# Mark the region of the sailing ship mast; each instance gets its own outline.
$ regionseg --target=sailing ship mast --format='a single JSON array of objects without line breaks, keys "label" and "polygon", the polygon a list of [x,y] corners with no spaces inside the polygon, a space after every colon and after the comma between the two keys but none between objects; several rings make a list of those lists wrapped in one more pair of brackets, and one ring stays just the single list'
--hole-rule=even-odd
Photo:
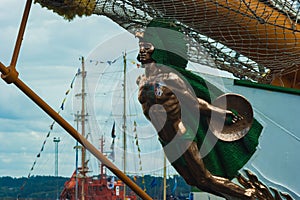
[{"label": "sailing ship mast", "polygon": [[[104,166],[102,162],[100,162],[100,179],[103,179],[104,177]],[[103,152],[104,152],[104,138],[102,134],[100,141],[100,151]]]},{"label": "sailing ship mast", "polygon": [[[124,147],[123,151],[123,171],[125,175],[126,173],[126,127],[126,114],[127,116],[126,109],[126,73],[127,67],[126,52],[124,52],[123,57],[123,73],[124,77],[123,82],[123,99],[124,97],[123,106],[123,143]],[[166,200],[167,193],[166,191],[167,187],[166,178],[166,157],[164,153],[164,158],[163,177],[163,200]],[[126,186],[124,183],[124,199],[126,199]]]},{"label": "sailing ship mast", "polygon": [[166,190],[167,186],[165,185],[167,185],[166,182],[166,156],[164,152],[164,160],[163,175],[163,200],[166,200]]},{"label": "sailing ship mast", "polygon": [[[123,99],[124,97],[123,106],[123,143],[124,147],[123,151],[123,171],[125,175],[126,173],[126,114],[127,116],[126,109],[126,75],[127,65],[126,54],[126,50],[123,55],[123,73],[124,77],[123,82]],[[166,200],[167,192],[166,193],[167,188],[166,175],[167,177],[166,170],[166,156],[164,153],[164,157],[163,176],[163,200]],[[124,184],[124,199],[126,199],[126,184]]]},{"label": "sailing ship mast", "polygon": [[[123,90],[124,99],[123,104],[123,143],[124,147],[123,151],[123,171],[125,175],[126,173],[126,72],[127,68],[126,61],[126,51],[123,55],[123,73],[124,75]],[[124,199],[126,199],[126,184],[124,184]]]},{"label": "sailing ship mast", "polygon": [[[96,179],[95,176],[87,176],[88,170],[86,158],[86,149],[81,146],[81,160],[82,164],[81,167],[78,167],[78,154],[77,152],[79,148],[76,143],[76,170],[73,174],[71,179],[65,183],[66,186],[62,192],[61,199],[81,200],[104,199],[129,199],[136,200],[137,196],[132,194],[126,195],[125,186],[124,182],[117,181],[115,182],[113,178],[111,180],[107,179],[104,168],[105,165],[101,162],[100,167],[100,177]],[[76,96],[80,98],[81,107],[81,111],[77,111],[77,114],[75,114],[75,120],[77,123],[77,129],[81,122],[81,131],[82,137],[85,137],[85,124],[87,120],[86,106],[85,101],[86,94],[85,87],[86,76],[87,74],[85,70],[84,57],[81,57],[80,59],[82,63],[82,69],[80,73],[82,77],[81,90]],[[124,172],[126,172],[126,162],[125,164],[126,156],[126,115],[126,108],[124,107],[123,120],[124,118],[124,123],[123,127],[124,133]],[[100,148],[101,152],[104,152],[104,136],[102,135],[100,139]],[[126,105],[126,77],[125,75],[124,86],[124,106]],[[126,54],[124,54],[124,74],[126,74]],[[100,188],[91,190],[88,188]],[[75,180],[74,179],[74,173],[76,173]]]},{"label": "sailing ship mast", "polygon": [[[81,72],[82,80],[82,85],[81,92],[80,97],[81,95],[81,112],[80,116],[81,120],[81,129],[82,127],[81,133],[84,138],[85,136],[85,115],[86,117],[85,110],[85,83],[86,73],[85,68],[84,57],[81,57],[80,60],[81,60],[82,68]],[[81,191],[81,199],[84,200],[85,198],[85,191],[83,186],[85,185],[85,179],[87,170],[86,165],[86,150],[83,145],[81,148],[81,168],[80,172],[82,177],[81,180],[81,186],[82,184]]]},{"label": "sailing ship mast", "polygon": [[[127,65],[126,52],[124,52],[123,57],[123,73],[124,77],[123,82],[123,99],[124,97],[123,106],[123,143],[124,147],[123,151],[123,171],[125,175],[126,173],[126,133],[126,114],[127,116],[126,109],[126,75]],[[166,170],[166,156],[164,153],[164,157],[163,176],[163,200],[166,200],[167,192],[167,188],[166,175],[167,177]],[[126,199],[126,186],[124,183],[124,199]]]}]

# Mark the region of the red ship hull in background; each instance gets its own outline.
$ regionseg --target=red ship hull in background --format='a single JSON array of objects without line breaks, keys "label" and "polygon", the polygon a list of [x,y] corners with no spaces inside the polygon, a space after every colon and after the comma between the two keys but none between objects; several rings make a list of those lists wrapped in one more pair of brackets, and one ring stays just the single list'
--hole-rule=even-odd
[{"label": "red ship hull in background", "polygon": [[[86,149],[82,146],[78,146],[78,143],[75,147],[76,151],[81,148],[81,168],[76,165],[76,169],[73,173],[71,178],[66,182],[65,181],[64,187],[60,195],[60,200],[122,200],[124,199],[129,200],[137,200],[137,195],[132,192],[129,188],[125,189],[126,185],[120,180],[115,181],[115,178],[107,175],[104,171],[104,166],[102,163],[100,166],[100,171],[99,175],[92,176],[88,176],[87,174],[89,170],[87,165],[88,161],[86,159]],[[86,94],[85,89],[85,82],[87,74],[87,71],[85,70],[84,57],[81,57],[82,70],[77,74],[82,76],[81,83],[81,93],[74,95],[80,97],[81,111],[77,113],[75,121],[77,122],[77,128],[81,121],[81,133],[84,138],[85,136],[85,124],[88,120],[87,119],[88,114],[85,107],[85,98]],[[100,151],[104,153],[104,139],[102,134],[100,141]],[[76,164],[78,159],[78,151],[76,154]],[[113,125],[112,133],[114,133],[115,126]],[[127,195],[125,197],[124,191]]]},{"label": "red ship hull in background", "polygon": [[[112,181],[111,177],[104,176],[87,177],[82,181],[83,178],[78,177],[78,199],[93,200],[119,200],[124,199],[124,183],[120,181]],[[76,200],[76,172],[74,172],[70,180],[69,180],[64,184],[64,188],[60,196],[60,200]],[[137,196],[133,193],[125,196],[127,200],[136,200]],[[84,189],[84,199],[81,192],[82,190],[82,182]]]}]

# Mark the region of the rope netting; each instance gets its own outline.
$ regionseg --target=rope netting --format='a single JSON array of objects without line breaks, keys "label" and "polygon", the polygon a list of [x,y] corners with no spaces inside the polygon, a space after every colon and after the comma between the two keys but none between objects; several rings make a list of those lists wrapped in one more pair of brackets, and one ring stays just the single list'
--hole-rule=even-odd
[{"label": "rope netting", "polygon": [[176,19],[183,28],[183,32],[187,37],[188,53],[188,57],[190,61],[218,68],[230,72],[237,78],[251,80],[263,83],[270,83],[275,76],[293,75],[290,81],[294,82],[294,86],[298,84],[300,60],[300,25],[299,21],[300,17],[299,11],[300,5],[299,0],[229,0],[225,1],[209,0],[163,0],[161,1],[149,0],[36,0],[34,1],[52,10],[67,19],[70,20],[77,16],[89,15],[93,14],[106,16],[127,30],[132,33],[143,28],[154,18],[160,17]]}]

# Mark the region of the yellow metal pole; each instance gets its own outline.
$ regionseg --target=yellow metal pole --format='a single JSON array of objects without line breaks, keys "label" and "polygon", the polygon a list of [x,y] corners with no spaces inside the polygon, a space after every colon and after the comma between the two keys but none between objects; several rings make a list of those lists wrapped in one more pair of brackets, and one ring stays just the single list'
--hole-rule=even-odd
[{"label": "yellow metal pole", "polygon": [[[53,109],[42,99],[21,80],[17,76],[13,82],[24,94],[25,94],[43,110],[59,124],[74,138],[80,143],[88,150],[98,159],[112,172],[118,177],[127,185],[138,195],[145,200],[151,200],[152,198],[146,193],[128,177],[111,162],[95,147],[86,139],[74,128],[63,118]],[[7,76],[10,70],[0,62],[0,71],[3,76]]]}]

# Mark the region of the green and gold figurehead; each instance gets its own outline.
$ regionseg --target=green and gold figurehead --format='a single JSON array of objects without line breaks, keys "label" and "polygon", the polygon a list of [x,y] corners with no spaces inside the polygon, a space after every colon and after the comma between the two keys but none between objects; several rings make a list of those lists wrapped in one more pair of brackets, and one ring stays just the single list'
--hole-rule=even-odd
[{"label": "green and gold figurehead", "polygon": [[[214,99],[222,94],[220,90],[199,76],[187,70],[186,69],[188,61],[187,56],[187,44],[183,30],[180,24],[174,20],[162,19],[154,19],[149,24],[143,33],[138,33],[137,36],[140,37],[140,52],[138,59],[143,63],[151,62],[154,61],[159,68],[160,65],[167,66],[181,74],[188,82],[194,91],[195,95],[209,103]],[[218,140],[212,149],[203,159],[206,168],[214,175],[231,179],[235,177],[240,169],[247,163],[254,153],[258,144],[259,137],[262,130],[262,126],[258,121],[254,119],[251,128],[246,136],[236,141],[229,142]],[[202,148],[206,146],[210,147],[209,141],[203,144],[206,135],[209,131],[206,117],[201,116],[199,119],[197,133],[191,133],[193,137],[193,141],[197,143],[198,149]],[[179,158],[176,162],[180,162],[184,165],[184,158]],[[161,141],[162,145],[166,145],[168,141]],[[193,121],[193,115],[188,118]],[[189,131],[189,126],[185,128]]]}]

